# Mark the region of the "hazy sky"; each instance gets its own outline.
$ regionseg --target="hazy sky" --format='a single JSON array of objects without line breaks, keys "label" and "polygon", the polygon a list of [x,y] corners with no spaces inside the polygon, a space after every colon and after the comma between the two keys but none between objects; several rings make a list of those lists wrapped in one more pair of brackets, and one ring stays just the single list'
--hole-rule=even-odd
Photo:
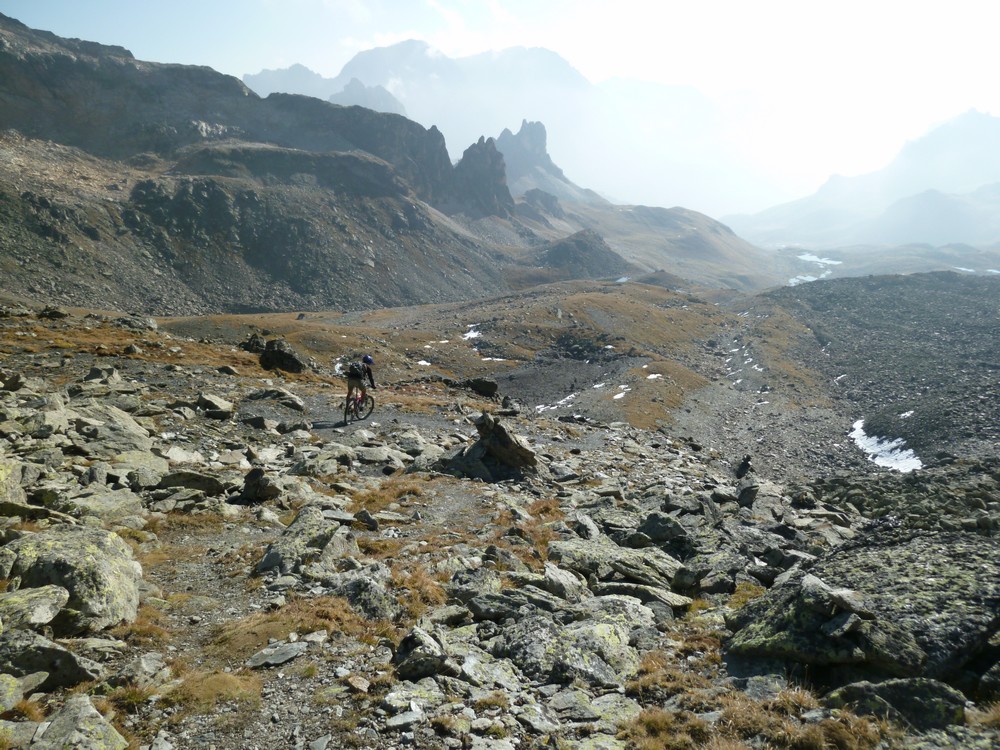
[{"label": "hazy sky", "polygon": [[710,97],[730,116],[729,143],[752,158],[792,198],[810,194],[832,174],[856,175],[883,167],[907,141],[921,136],[933,126],[973,108],[1000,116],[1000,45],[995,40],[1000,4],[989,0],[518,0],[0,0],[0,11],[36,29],[126,47],[142,60],[206,65],[235,76],[299,63],[332,78],[356,52],[412,38],[424,40],[452,58],[512,46],[541,46],[557,52],[594,83],[617,76],[694,86]]}]

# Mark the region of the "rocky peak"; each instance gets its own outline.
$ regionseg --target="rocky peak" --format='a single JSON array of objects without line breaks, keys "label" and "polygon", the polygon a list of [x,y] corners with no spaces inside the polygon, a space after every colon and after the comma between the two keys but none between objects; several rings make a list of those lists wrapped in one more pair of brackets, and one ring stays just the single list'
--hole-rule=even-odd
[{"label": "rocky peak", "polygon": [[547,152],[547,133],[543,123],[523,120],[520,129],[515,136],[508,128],[504,130],[497,139],[497,148],[504,156],[507,165],[508,177],[512,182],[517,180],[536,169],[541,170],[560,180],[566,180],[562,170],[554,164]]},{"label": "rocky peak", "polygon": [[514,209],[514,202],[507,185],[507,180],[504,156],[497,150],[495,139],[480,137],[479,141],[467,148],[454,170],[454,203],[472,216],[491,216],[510,217]]},{"label": "rocky peak", "polygon": [[380,112],[392,113],[406,116],[406,110],[402,103],[381,85],[367,86],[357,78],[352,78],[343,90],[330,96],[328,101],[345,106],[360,106]]}]

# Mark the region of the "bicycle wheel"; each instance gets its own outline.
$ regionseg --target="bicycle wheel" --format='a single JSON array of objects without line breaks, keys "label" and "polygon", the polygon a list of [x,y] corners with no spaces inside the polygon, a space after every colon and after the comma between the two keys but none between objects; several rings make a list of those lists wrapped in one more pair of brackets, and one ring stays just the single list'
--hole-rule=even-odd
[{"label": "bicycle wheel", "polygon": [[366,419],[371,414],[375,407],[375,402],[371,394],[367,394],[363,400],[358,405],[356,414],[358,419]]}]

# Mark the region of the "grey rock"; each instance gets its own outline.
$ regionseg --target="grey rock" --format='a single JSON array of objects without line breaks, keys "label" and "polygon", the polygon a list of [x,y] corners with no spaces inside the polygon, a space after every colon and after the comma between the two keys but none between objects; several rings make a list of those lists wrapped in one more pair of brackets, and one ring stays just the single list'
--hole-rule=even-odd
[{"label": "grey rock", "polygon": [[[958,673],[996,632],[997,603],[1000,599],[1000,541],[961,532],[921,532],[890,531],[845,545],[816,560],[808,576],[792,576],[727,619],[727,624],[735,633],[726,646],[733,655],[782,659],[797,663],[864,667],[869,675],[946,679]],[[860,623],[841,617],[844,612],[856,614]]]},{"label": "grey rock", "polygon": [[321,510],[314,506],[304,506],[278,539],[271,544],[256,567],[257,572],[264,572],[274,569],[283,574],[287,573],[298,572],[302,566],[318,557],[338,527],[338,523],[328,521]]},{"label": "grey rock", "polygon": [[293,642],[281,642],[270,645],[252,656],[245,662],[245,666],[252,668],[258,668],[270,666],[279,666],[301,656],[309,649],[309,643],[305,641],[297,641]]},{"label": "grey rock", "polygon": [[396,673],[399,678],[416,682],[425,677],[431,677],[441,674],[456,676],[461,673],[461,669],[450,659],[443,646],[428,633],[419,627],[415,627],[404,637],[397,648],[393,661],[396,666]]},{"label": "grey rock", "polygon": [[61,586],[45,585],[39,587],[16,590],[0,594],[0,620],[6,628],[36,628],[52,621],[69,600],[70,596],[69,591]]},{"label": "grey rock", "polygon": [[267,342],[264,350],[260,355],[259,361],[262,368],[266,370],[276,369],[294,373],[304,372],[307,368],[307,363],[285,339],[272,339]]},{"label": "grey rock", "polygon": [[39,688],[46,691],[72,687],[81,683],[104,679],[104,670],[99,664],[35,633],[25,630],[17,630],[0,633],[0,672],[17,677],[25,677],[42,672],[48,674],[45,680]]},{"label": "grey rock", "polygon": [[824,698],[824,703],[831,708],[848,708],[860,715],[873,715],[887,718],[900,723],[904,722],[921,731],[945,727],[951,724],[964,724],[966,697],[956,689],[936,680],[920,678],[891,679],[877,684],[865,681],[851,684],[837,689]]},{"label": "grey rock", "polygon": [[20,589],[54,584],[69,590],[70,600],[51,625],[58,632],[71,634],[97,631],[135,618],[139,601],[138,584],[142,577],[141,568],[133,557],[131,548],[117,535],[100,529],[69,526],[55,526],[32,535],[17,539],[0,549],[0,578],[20,578]]},{"label": "grey rock", "polygon": [[549,558],[559,563],[561,567],[577,571],[585,576],[594,576],[600,580],[607,579],[616,574],[633,582],[670,589],[674,576],[681,567],[681,563],[657,547],[638,550],[619,547],[609,542],[596,542],[589,540],[567,540],[550,542],[548,550]]},{"label": "grey rock", "polygon": [[104,750],[126,750],[128,743],[104,718],[95,708],[86,694],[75,694],[68,697],[62,708],[55,712],[31,745],[32,750],[93,750],[97,748]]},{"label": "grey rock", "polygon": [[217,477],[199,472],[188,470],[179,470],[168,473],[162,477],[158,485],[160,489],[181,488],[201,491],[210,496],[217,496],[225,493],[227,485]]},{"label": "grey rock", "polygon": [[675,517],[659,512],[655,512],[648,515],[639,527],[638,531],[644,533],[654,542],[665,542],[685,537],[689,534],[687,530]]}]

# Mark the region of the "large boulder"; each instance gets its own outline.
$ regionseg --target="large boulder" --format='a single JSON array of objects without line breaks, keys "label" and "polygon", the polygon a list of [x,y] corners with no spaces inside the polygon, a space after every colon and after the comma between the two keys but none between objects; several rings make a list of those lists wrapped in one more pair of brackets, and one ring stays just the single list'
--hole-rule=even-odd
[{"label": "large boulder", "polygon": [[727,623],[735,633],[726,645],[729,655],[782,660],[791,663],[840,668],[839,673],[854,671],[881,677],[925,677],[947,680],[968,669],[976,673],[980,655],[1000,627],[1000,540],[964,533],[921,533],[883,530],[880,537],[871,535],[842,546],[816,561],[807,574],[793,575],[730,617]]},{"label": "large boulder", "polygon": [[41,673],[48,675],[38,687],[45,691],[72,687],[81,683],[94,681],[104,678],[104,671],[100,664],[70,651],[64,647],[30,630],[15,630],[0,634],[0,673],[22,678]]},{"label": "large boulder", "polygon": [[609,541],[577,539],[552,541],[548,548],[548,557],[563,567],[602,581],[617,579],[670,590],[675,576],[683,564],[658,548],[633,549],[619,546]]},{"label": "large boulder", "polygon": [[141,567],[133,557],[131,548],[116,534],[96,528],[61,525],[14,540],[0,550],[0,577],[9,579],[16,589],[57,585],[69,591],[68,603],[51,624],[56,632],[70,634],[94,632],[135,619],[139,600],[138,585],[142,577]]},{"label": "large boulder", "polygon": [[921,731],[943,728],[951,724],[962,724],[965,720],[965,696],[953,687],[938,681],[924,678],[904,678],[875,683],[864,681],[847,685],[834,691],[824,698],[824,703],[833,708],[848,708],[856,714],[883,717],[901,723],[906,723]]},{"label": "large boulder", "polygon": [[297,572],[305,565],[319,558],[323,550],[339,527],[339,522],[328,520],[320,509],[314,506],[303,507],[280,537],[270,544],[256,567],[258,573],[275,570],[282,574]]},{"label": "large boulder", "polygon": [[465,448],[444,463],[444,470],[452,474],[492,482],[521,478],[526,474],[538,474],[540,467],[537,457],[524,438],[510,432],[504,424],[486,411],[475,421],[479,439],[472,445]]},{"label": "large boulder", "polygon": [[285,339],[274,339],[268,341],[259,359],[262,368],[268,370],[275,369],[293,373],[300,373],[305,371],[307,364]]},{"label": "large boulder", "polygon": [[614,613],[592,612],[591,616],[564,625],[539,612],[521,616],[503,630],[490,649],[495,657],[508,658],[529,677],[548,683],[568,684],[578,680],[598,687],[617,687],[630,675],[634,673],[638,665],[638,654],[628,643],[633,624],[625,617]]},{"label": "large boulder", "polygon": [[105,459],[114,464],[123,463],[128,464],[133,454],[149,453],[154,443],[146,428],[139,424],[131,415],[115,406],[97,401],[75,404],[69,414],[74,428],[70,435],[76,451],[88,457]]}]

